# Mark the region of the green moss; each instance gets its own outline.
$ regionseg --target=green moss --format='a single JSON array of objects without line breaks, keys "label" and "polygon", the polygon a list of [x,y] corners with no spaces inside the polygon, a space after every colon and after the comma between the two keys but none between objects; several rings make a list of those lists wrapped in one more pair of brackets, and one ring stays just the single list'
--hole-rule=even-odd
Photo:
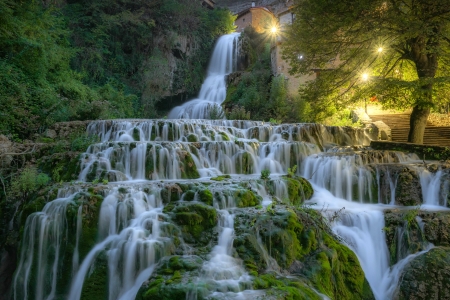
[{"label": "green moss", "polygon": [[204,190],[200,190],[198,193],[200,200],[201,201],[206,204],[212,206],[213,204],[213,197],[212,192],[208,189],[202,189]]},{"label": "green moss", "polygon": [[206,237],[203,235],[206,230],[212,229],[216,224],[218,219],[217,212],[213,207],[204,204],[196,203],[191,203],[180,203],[175,206],[174,207],[171,212],[172,217],[175,221],[180,227],[184,237],[189,240],[193,240],[197,241],[201,238]]},{"label": "green moss", "polygon": [[242,174],[252,174],[254,170],[253,169],[253,161],[252,156],[250,153],[246,152],[244,152],[241,157],[241,162],[238,162],[238,165],[236,169],[238,170],[240,169]]},{"label": "green moss", "polygon": [[49,174],[54,182],[68,182],[72,180],[76,179],[80,171],[80,152],[63,152],[61,153],[56,153],[49,156],[43,157],[39,160],[39,166],[43,172]]},{"label": "green moss", "polygon": [[226,174],[225,175],[221,175],[216,177],[211,177],[211,180],[218,181],[222,181],[226,179],[230,179],[231,177],[230,175]]},{"label": "green moss", "polygon": [[304,282],[299,279],[293,278],[288,279],[279,277],[280,278],[276,278],[273,274],[265,274],[254,278],[253,284],[255,289],[269,289],[266,294],[269,296],[276,296],[276,299],[288,299],[295,300],[314,299],[318,300],[322,298]]},{"label": "green moss", "polygon": [[198,296],[194,299],[205,299],[206,291],[202,285],[191,283],[199,277],[198,271],[201,267],[203,263],[203,260],[196,256],[171,256],[173,257],[163,259],[152,278],[150,278],[149,283],[143,285],[136,298],[137,300],[156,299],[164,300],[181,299],[186,299],[188,294],[192,294],[194,290]]},{"label": "green moss", "polygon": [[222,132],[219,132],[219,134],[222,138],[223,141],[230,141],[230,139],[228,135],[224,132],[220,131]]},{"label": "green moss", "polygon": [[182,197],[184,198],[182,199],[186,201],[190,201],[194,200],[195,196],[195,192],[191,190],[189,190],[185,192]]},{"label": "green moss", "polygon": [[306,200],[310,199],[313,194],[313,189],[310,183],[305,179],[301,177],[283,177],[287,184],[289,199],[290,203],[294,205],[300,205]]},{"label": "green moss", "polygon": [[134,129],[133,127],[133,131],[132,136],[135,142],[136,141],[140,141],[140,131],[139,129],[135,127]]},{"label": "green moss", "polygon": [[246,207],[250,207],[258,205],[261,203],[262,199],[259,195],[256,195],[253,191],[249,190],[238,190],[234,192],[234,199],[236,203],[236,206],[240,208]]},{"label": "green moss", "polygon": [[[244,260],[245,265],[250,267],[250,271],[253,276],[263,273],[267,268],[267,262],[262,258],[267,254],[274,258],[280,267],[291,274],[296,274],[307,280],[308,285],[312,286],[321,293],[327,295],[332,299],[374,299],[373,295],[355,254],[348,248],[337,241],[334,237],[320,214],[309,208],[278,205],[273,205],[271,211],[260,211],[248,209],[243,212],[237,212],[235,223],[236,236],[234,242],[235,248],[240,258]],[[258,288],[272,287],[267,294],[287,293],[280,294],[278,299],[309,299],[303,294],[297,294],[289,288],[284,288],[271,281],[256,282]],[[258,280],[265,279],[260,275]],[[257,235],[262,243],[258,242]]]},{"label": "green moss", "polygon": [[22,227],[25,223],[25,222],[29,215],[33,213],[42,211],[42,210],[48,201],[42,196],[40,196],[25,205],[22,210],[21,215]]},{"label": "green moss", "polygon": [[195,179],[200,177],[200,176],[194,161],[190,153],[188,152],[183,152],[182,162],[180,167],[181,171],[181,177],[184,179]]},{"label": "green moss", "polygon": [[188,142],[198,142],[198,139],[197,135],[193,134],[189,134],[187,137]]},{"label": "green moss", "polygon": [[98,161],[97,163],[97,161],[93,163],[91,168],[87,175],[86,176],[86,180],[89,182],[91,182],[95,180],[97,176]]},{"label": "green moss", "polygon": [[91,300],[98,299],[107,299],[108,291],[108,265],[106,253],[102,251],[98,256],[95,263],[95,267],[93,269],[86,278],[83,285],[83,289],[81,295],[81,299]]}]

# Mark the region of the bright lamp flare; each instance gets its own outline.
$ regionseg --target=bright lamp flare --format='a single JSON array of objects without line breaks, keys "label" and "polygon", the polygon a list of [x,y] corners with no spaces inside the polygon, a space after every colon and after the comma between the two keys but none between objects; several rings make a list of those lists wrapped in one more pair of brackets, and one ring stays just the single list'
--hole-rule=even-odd
[{"label": "bright lamp flare", "polygon": [[279,29],[275,26],[274,25],[271,29],[271,33],[276,34],[278,30]]},{"label": "bright lamp flare", "polygon": [[362,75],[362,79],[363,81],[367,81],[369,77],[370,76],[366,73],[363,73]]},{"label": "bright lamp flare", "polygon": [[381,53],[383,50],[383,48],[381,47],[378,48],[378,53]]}]

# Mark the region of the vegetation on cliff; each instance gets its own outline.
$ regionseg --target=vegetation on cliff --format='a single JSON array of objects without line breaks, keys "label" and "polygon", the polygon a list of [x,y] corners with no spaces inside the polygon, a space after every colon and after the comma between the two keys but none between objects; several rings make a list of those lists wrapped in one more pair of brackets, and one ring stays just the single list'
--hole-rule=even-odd
[{"label": "vegetation on cliff", "polygon": [[47,1],[39,2],[28,0],[22,1],[0,0],[0,133],[15,139],[31,139],[34,134],[43,132],[49,125],[59,121],[105,118],[154,117],[158,115],[154,105],[162,98],[182,93],[195,94],[202,82],[208,58],[217,37],[232,30],[234,18],[228,10],[206,10],[199,1],[178,0],[126,1],[103,0],[94,2],[81,0],[71,1]]}]

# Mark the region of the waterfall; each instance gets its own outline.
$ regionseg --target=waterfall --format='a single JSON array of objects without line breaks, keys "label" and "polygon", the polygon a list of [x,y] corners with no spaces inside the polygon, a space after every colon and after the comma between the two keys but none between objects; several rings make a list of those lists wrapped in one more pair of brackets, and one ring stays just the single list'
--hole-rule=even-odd
[{"label": "waterfall", "polygon": [[237,62],[237,44],[240,33],[232,33],[219,38],[213,52],[210,62],[206,77],[203,83],[197,99],[190,100],[181,106],[175,108],[170,112],[168,117],[172,119],[178,118],[191,119],[211,119],[210,113],[215,110],[218,117],[223,112],[220,104],[226,99],[226,76],[236,70]]},{"label": "waterfall", "polygon": [[[207,120],[212,108],[221,104],[226,94],[225,76],[235,70],[237,34],[230,34],[219,39],[213,53],[206,78],[198,97],[173,110],[169,115],[172,120],[101,120],[88,123],[87,134],[98,136],[99,142],[91,145],[81,154],[78,181],[62,185],[56,199],[46,204],[42,211],[30,214],[23,227],[20,258],[13,280],[14,299],[82,299],[87,289],[97,287],[93,283],[102,271],[101,297],[111,299],[134,299],[142,285],[153,277],[173,257],[203,257],[197,269],[197,280],[191,283],[186,299],[210,298],[219,299],[253,299],[264,296],[264,291],[252,289],[253,274],[237,255],[238,247],[234,247],[240,208],[249,207],[258,217],[278,204],[286,208],[290,192],[298,187],[289,186],[286,174],[297,168],[296,175],[300,175],[312,182],[316,194],[306,203],[329,218],[331,231],[356,254],[377,300],[392,298],[401,273],[406,264],[433,246],[425,241],[416,252],[398,251],[397,261],[391,266],[385,231],[385,211],[389,209],[411,209],[397,204],[402,172],[407,172],[412,185],[420,186],[424,206],[437,210],[446,210],[448,189],[448,171],[439,169],[433,172],[424,167],[418,157],[394,151],[376,151],[363,146],[369,143],[367,129],[344,128],[314,124],[291,124],[273,125],[261,121]],[[278,264],[273,253],[265,249],[262,228],[255,228],[254,238],[267,270],[282,276],[282,264]],[[191,245],[183,239],[192,224],[199,225],[199,235],[206,240],[200,255],[193,255]],[[215,217],[210,219],[189,209],[190,205],[213,211]],[[255,197],[248,206],[237,203],[244,192]],[[423,233],[426,222],[415,216],[418,226]],[[307,286],[325,300],[332,296],[319,293],[313,286]],[[270,173],[270,180],[262,179],[261,172]],[[400,238],[405,232],[399,231]]]}]

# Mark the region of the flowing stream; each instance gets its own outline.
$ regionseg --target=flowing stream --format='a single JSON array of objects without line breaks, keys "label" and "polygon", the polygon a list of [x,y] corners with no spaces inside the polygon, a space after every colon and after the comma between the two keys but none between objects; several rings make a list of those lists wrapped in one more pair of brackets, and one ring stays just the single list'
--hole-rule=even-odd
[{"label": "flowing stream", "polygon": [[[393,151],[376,151],[365,148],[355,149],[346,146],[367,145],[370,141],[370,134],[362,129],[333,127],[316,124],[293,124],[273,125],[259,121],[206,120],[213,106],[222,103],[226,94],[225,75],[235,71],[238,33],[220,37],[213,54],[207,76],[197,99],[188,102],[169,113],[172,120],[111,120],[90,122],[87,134],[99,136],[100,142],[91,145],[81,157],[78,184],[62,188],[57,199],[46,204],[43,211],[29,216],[24,226],[19,264],[13,280],[14,299],[54,299],[58,297],[73,300],[82,299],[82,291],[99,265],[103,266],[103,272],[107,273],[106,292],[108,299],[134,299],[140,287],[151,275],[160,262],[172,255],[176,236],[180,244],[184,243],[163,212],[165,197],[180,199],[181,193],[174,188],[169,196],[165,195],[166,187],[181,182],[187,184],[197,181],[209,182],[213,195],[213,206],[219,211],[218,234],[208,260],[202,266],[198,282],[209,281],[209,297],[228,299],[253,299],[263,292],[251,290],[251,278],[240,260],[233,256],[234,212],[237,205],[233,196],[221,183],[211,181],[210,177],[228,174],[239,181],[244,182],[261,197],[263,206],[269,206],[272,200],[269,193],[281,199],[287,197],[287,188],[278,178],[296,165],[297,173],[313,183],[315,194],[308,203],[332,219],[331,228],[356,254],[377,300],[391,299],[402,269],[407,262],[425,251],[409,254],[391,267],[384,230],[384,209],[396,207],[396,186],[399,174],[392,166],[406,166],[419,174],[424,202],[430,209],[445,210],[448,190],[442,171],[432,173],[422,166],[418,157]],[[98,237],[93,246],[86,251],[80,233],[82,229],[82,213],[86,206],[88,182],[94,182],[103,179],[101,193],[104,198],[99,207],[98,228]],[[276,187],[270,192],[257,182],[262,170],[269,170]],[[68,295],[62,295],[56,280],[66,272],[74,274],[67,279]],[[66,240],[74,239],[75,248],[71,257],[63,256]],[[76,230],[70,232],[65,212],[71,212]],[[269,268],[274,270],[278,268],[268,253],[266,259]],[[189,255],[189,247],[185,246],[185,255]],[[187,298],[196,299],[197,295],[191,295]]]}]

